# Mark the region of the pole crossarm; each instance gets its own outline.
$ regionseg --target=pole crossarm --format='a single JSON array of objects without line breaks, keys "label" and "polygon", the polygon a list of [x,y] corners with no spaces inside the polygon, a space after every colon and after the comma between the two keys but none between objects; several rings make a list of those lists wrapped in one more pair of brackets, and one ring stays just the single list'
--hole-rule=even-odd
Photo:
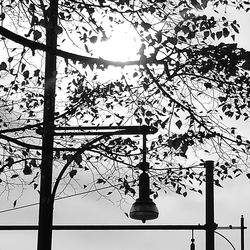
[{"label": "pole crossarm", "polygon": [[[199,225],[194,225],[188,224],[190,225],[53,225],[52,228],[53,230],[62,231],[98,231],[105,230],[114,231],[143,230],[141,231],[150,230],[157,230],[155,231],[164,230],[174,230],[172,231],[179,230],[206,230],[208,226],[197,224]],[[0,225],[0,231],[27,231],[38,230],[38,225]],[[215,229],[218,230],[243,230],[247,229],[247,227],[235,226],[229,225],[231,226],[219,226]]]},{"label": "pole crossarm", "polygon": [[216,230],[237,230],[244,229],[244,230],[248,228],[244,226],[244,227],[239,226],[235,226],[229,225],[230,226],[225,226],[217,227]]},{"label": "pole crossarm", "polygon": [[[52,228],[54,230],[61,230],[61,231],[65,230],[69,231],[76,230],[84,230],[88,231],[105,230],[115,231],[134,230],[205,230],[207,226],[203,225],[53,225]],[[38,226],[36,225],[0,225],[0,231],[3,230],[38,230]]]},{"label": "pole crossarm", "polygon": [[[206,225],[202,225],[198,224],[200,225],[53,225],[52,228],[53,230],[64,231],[80,231],[78,230],[85,231],[107,230],[114,231],[140,230],[144,231],[147,230],[181,230],[206,230]],[[38,230],[38,226],[36,225],[0,225],[0,231],[11,231],[15,230],[17,231]],[[235,230],[242,229],[241,227],[237,226],[233,226],[229,225],[231,226],[223,226],[215,228],[218,230]],[[247,227],[242,228],[247,229]]]},{"label": "pole crossarm", "polygon": [[[202,225],[198,224],[199,225],[186,224],[188,225],[53,225],[52,228],[54,230],[64,231],[68,230],[70,231],[74,230],[76,231],[80,230],[85,231],[106,230],[115,231],[139,230],[143,230],[141,231],[148,230],[206,230],[206,225]],[[28,230],[38,230],[38,225],[0,225],[0,231],[4,231],[21,230],[27,231]],[[239,226],[235,226],[229,225],[231,226],[219,226],[215,229],[218,230],[238,230],[243,228]],[[248,229],[244,225],[243,229]]]},{"label": "pole crossarm", "polygon": [[[158,131],[156,127],[150,126],[142,125],[144,126],[95,126],[97,127],[91,126],[83,126],[61,127],[55,127],[54,130],[54,136],[66,136],[83,135],[90,136],[101,135],[105,135],[109,136],[114,135],[139,135],[154,134]],[[36,131],[38,134],[42,134],[43,130],[44,129],[40,129]]]}]

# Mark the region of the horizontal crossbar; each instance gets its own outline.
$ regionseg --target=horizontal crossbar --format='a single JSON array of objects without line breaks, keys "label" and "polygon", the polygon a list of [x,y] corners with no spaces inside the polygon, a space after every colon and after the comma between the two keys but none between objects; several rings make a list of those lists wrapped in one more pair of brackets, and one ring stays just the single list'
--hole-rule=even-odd
[{"label": "horizontal crossbar", "polygon": [[[78,230],[87,230],[91,231],[96,230],[111,230],[115,231],[130,230],[206,230],[206,226],[204,225],[53,225],[52,228],[54,230],[69,230],[69,231],[73,230],[77,231]],[[36,225],[0,225],[0,231],[3,230],[38,230],[38,226]],[[229,225],[231,226],[218,227],[215,229],[221,230],[242,229],[241,227],[237,226],[233,226]],[[243,227],[244,230],[248,227]]]},{"label": "horizontal crossbar", "polygon": [[[114,231],[127,230],[205,230],[205,225],[53,225],[52,228],[54,230],[91,230],[89,231],[96,230],[110,230]],[[0,231],[3,230],[38,230],[38,226],[36,225],[0,225]]]}]

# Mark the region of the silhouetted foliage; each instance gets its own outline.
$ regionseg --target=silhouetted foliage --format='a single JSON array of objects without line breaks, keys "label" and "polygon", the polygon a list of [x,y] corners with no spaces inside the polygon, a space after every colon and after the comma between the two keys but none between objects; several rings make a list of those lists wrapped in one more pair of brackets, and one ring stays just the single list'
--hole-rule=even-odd
[{"label": "silhouetted foliage", "polygon": [[[101,126],[150,125],[158,128],[158,134],[148,136],[147,146],[148,150],[147,156],[150,163],[151,187],[156,199],[160,190],[172,190],[186,197],[188,189],[201,192],[199,186],[204,180],[203,161],[211,158],[216,161],[216,184],[220,185],[221,180],[234,177],[244,172],[249,162],[250,141],[242,136],[235,127],[231,126],[231,120],[248,121],[250,104],[249,72],[250,68],[250,52],[238,47],[234,41],[235,35],[241,31],[236,20],[229,20],[217,10],[229,8],[248,12],[250,5],[248,1],[200,0],[165,1],[93,0],[86,1],[76,0],[60,0],[58,14],[59,21],[55,31],[58,35],[58,50],[53,51],[45,45],[50,8],[47,0],[1,1],[0,16],[1,53],[0,64],[0,142],[1,146],[0,183],[2,190],[9,190],[19,183],[31,185],[37,190],[39,178],[39,170],[41,159],[42,122],[45,52],[50,51],[58,56],[57,89],[55,121],[57,127],[70,126]],[[69,166],[63,177],[63,184],[57,195],[61,194],[66,190],[84,190],[89,191],[98,188],[110,187],[109,191],[103,191],[109,198],[112,193],[119,193],[122,199],[124,194],[135,196],[138,173],[136,166],[141,160],[141,138],[137,136],[112,136],[103,138],[85,151],[78,154],[71,152],[92,140],[90,136],[65,136],[55,137],[54,173],[59,173],[65,164]],[[138,60],[125,62],[116,62],[100,58],[95,49],[112,36],[112,32],[125,24],[137,33],[141,41],[141,47],[138,52]],[[119,76],[112,76],[112,67],[120,68]]]}]

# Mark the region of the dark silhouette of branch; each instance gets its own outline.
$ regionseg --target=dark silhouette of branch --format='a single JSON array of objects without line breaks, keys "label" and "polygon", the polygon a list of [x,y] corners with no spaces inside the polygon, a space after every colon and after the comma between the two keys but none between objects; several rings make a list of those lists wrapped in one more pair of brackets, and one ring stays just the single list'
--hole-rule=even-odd
[{"label": "dark silhouette of branch", "polygon": [[0,138],[4,140],[6,140],[10,142],[14,143],[20,146],[30,149],[35,149],[40,150],[43,148],[40,146],[26,143],[14,138],[1,134],[0,133]]},{"label": "dark silhouette of branch", "polygon": [[0,27],[0,34],[6,38],[11,40],[16,43],[20,44],[26,47],[29,47],[32,51],[39,50],[53,54],[55,54],[65,59],[69,59],[73,61],[77,61],[88,65],[92,65],[94,64],[100,66],[106,67],[110,66],[121,67],[133,65],[141,65],[146,63],[151,64],[161,64],[165,63],[161,60],[157,60],[150,58],[143,60],[143,62],[139,60],[123,62],[106,60],[101,58],[95,58],[84,56],[83,56],[76,54],[57,49],[55,50],[44,44],[33,41],[23,37],[1,26]]},{"label": "dark silhouette of branch", "polygon": [[55,199],[55,195],[56,195],[57,188],[65,172],[70,165],[76,158],[77,156],[81,154],[86,150],[91,149],[94,143],[98,142],[103,139],[107,137],[107,135],[103,135],[98,137],[97,137],[91,141],[88,142],[80,147],[71,158],[64,166],[57,177],[52,191],[51,198],[53,200]]}]

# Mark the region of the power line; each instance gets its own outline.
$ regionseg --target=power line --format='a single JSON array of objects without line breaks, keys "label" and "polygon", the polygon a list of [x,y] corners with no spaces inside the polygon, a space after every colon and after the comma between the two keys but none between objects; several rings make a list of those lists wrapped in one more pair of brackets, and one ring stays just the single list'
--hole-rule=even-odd
[{"label": "power line", "polygon": [[[55,198],[55,201],[60,200],[66,199],[67,198],[71,198],[76,196],[88,194],[93,192],[100,191],[110,188],[115,187],[117,187],[121,184],[116,184],[118,185],[114,185],[100,188],[92,190],[82,192],[73,194],[72,195],[62,196],[64,197],[59,197]],[[13,211],[17,210],[34,206],[39,205],[39,202],[35,202],[37,203],[33,203],[21,206],[16,207],[3,210],[0,211],[0,214],[7,212]],[[187,168],[204,168],[199,166],[201,165],[195,165]],[[151,177],[156,177],[162,174],[163,173],[159,173],[159,174],[152,175]],[[176,168],[168,168],[171,169],[178,169]],[[133,181],[128,181],[128,183],[132,182]]]},{"label": "power line", "polygon": [[216,231],[214,232],[223,238],[231,245],[234,250],[236,250],[236,249],[230,240],[222,234]]},{"label": "power line", "polygon": [[[61,197],[55,198],[55,202],[57,200],[60,200],[73,197],[81,195],[89,194],[90,193],[103,190],[113,187],[119,186],[121,184],[118,184],[116,185],[104,187],[97,189],[86,191],[78,193],[76,193],[74,194]],[[40,204],[37,202],[35,203],[33,203],[25,205],[12,208],[3,210],[0,211],[0,214],[3,213],[17,210],[30,207],[35,206]]]}]

